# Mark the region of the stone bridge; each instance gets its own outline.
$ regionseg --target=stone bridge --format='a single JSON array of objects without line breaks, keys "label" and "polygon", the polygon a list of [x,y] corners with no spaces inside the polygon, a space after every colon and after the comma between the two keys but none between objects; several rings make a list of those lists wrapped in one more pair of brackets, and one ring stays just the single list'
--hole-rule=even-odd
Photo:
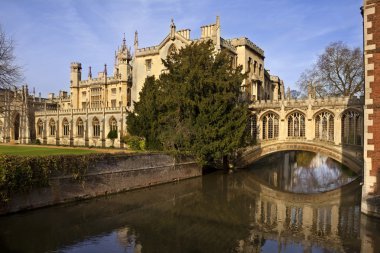
[{"label": "stone bridge", "polygon": [[285,99],[274,101],[258,101],[250,106],[252,114],[251,116],[250,127],[253,145],[243,151],[238,161],[239,166],[245,166],[271,153],[289,150],[302,150],[322,153],[346,165],[353,170],[357,172],[361,171],[363,167],[363,108],[364,98],[333,97],[329,97],[322,99],[314,99],[310,93],[308,98],[303,100]]}]

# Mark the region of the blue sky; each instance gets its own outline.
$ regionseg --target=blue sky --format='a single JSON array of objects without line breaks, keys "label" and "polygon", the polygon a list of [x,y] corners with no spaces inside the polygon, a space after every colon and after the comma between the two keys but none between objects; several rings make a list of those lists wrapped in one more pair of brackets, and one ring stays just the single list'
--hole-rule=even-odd
[{"label": "blue sky", "polygon": [[18,62],[24,69],[24,82],[44,95],[61,90],[69,90],[70,62],[78,61],[82,63],[83,77],[87,77],[88,68],[91,64],[93,74],[103,70],[105,62],[111,69],[113,65],[113,56],[125,33],[128,46],[132,46],[135,29],[139,32],[139,47],[157,45],[169,32],[170,21],[173,17],[178,29],[190,28],[192,39],[200,36],[200,26],[214,23],[217,15],[221,18],[222,38],[247,37],[265,51],[265,68],[269,69],[271,74],[280,76],[285,82],[286,87],[296,88],[295,84],[303,70],[309,67],[329,43],[335,41],[342,41],[351,47],[362,47],[362,21],[360,13],[361,0],[210,0],[49,0],[1,0],[0,21],[2,28],[16,43],[15,52]]}]

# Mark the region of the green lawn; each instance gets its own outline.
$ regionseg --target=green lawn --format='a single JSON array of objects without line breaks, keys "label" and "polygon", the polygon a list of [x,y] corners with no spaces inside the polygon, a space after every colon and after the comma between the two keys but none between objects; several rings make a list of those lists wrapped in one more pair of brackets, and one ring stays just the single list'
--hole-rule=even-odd
[{"label": "green lawn", "polygon": [[79,155],[83,154],[96,153],[96,150],[83,149],[77,148],[73,149],[69,148],[65,148],[43,147],[30,146],[8,145],[0,145],[0,155],[2,154],[17,155],[38,156],[59,155]]}]

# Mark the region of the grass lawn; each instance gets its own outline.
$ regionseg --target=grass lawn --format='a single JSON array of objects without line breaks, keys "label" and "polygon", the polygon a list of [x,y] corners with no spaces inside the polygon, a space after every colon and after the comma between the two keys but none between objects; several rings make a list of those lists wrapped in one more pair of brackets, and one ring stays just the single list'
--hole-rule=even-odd
[{"label": "grass lawn", "polygon": [[79,155],[84,154],[95,153],[98,151],[94,150],[75,148],[59,148],[42,146],[40,147],[36,146],[18,145],[0,145],[0,155],[3,154],[16,155],[37,156],[60,155]]}]

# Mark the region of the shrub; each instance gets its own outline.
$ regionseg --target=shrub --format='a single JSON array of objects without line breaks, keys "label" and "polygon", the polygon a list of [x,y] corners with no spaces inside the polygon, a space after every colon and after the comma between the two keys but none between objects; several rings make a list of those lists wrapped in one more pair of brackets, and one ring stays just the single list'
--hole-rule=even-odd
[{"label": "shrub", "polygon": [[124,144],[125,143],[126,143],[130,149],[137,150],[144,150],[145,148],[145,141],[144,139],[137,136],[127,135],[123,137]]}]

